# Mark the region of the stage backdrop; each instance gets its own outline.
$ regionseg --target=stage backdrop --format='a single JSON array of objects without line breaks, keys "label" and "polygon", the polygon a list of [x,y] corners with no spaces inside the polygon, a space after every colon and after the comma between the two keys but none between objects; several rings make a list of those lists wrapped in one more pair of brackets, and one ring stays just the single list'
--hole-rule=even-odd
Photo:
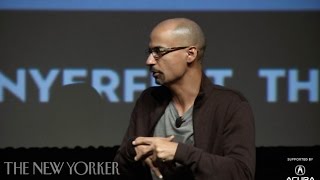
[{"label": "stage backdrop", "polygon": [[102,10],[34,10],[8,9],[4,8],[0,13],[0,147],[39,147],[110,146],[119,145],[126,130],[135,101],[143,89],[155,85],[145,65],[146,57],[145,50],[148,46],[149,34],[155,24],[167,18],[180,17],[191,18],[200,24],[207,38],[207,49],[204,62],[205,72],[214,82],[240,91],[248,98],[253,108],[255,118],[257,146],[307,146],[320,145],[320,108],[319,104],[320,36],[319,11],[274,11],[216,10],[176,11]]}]

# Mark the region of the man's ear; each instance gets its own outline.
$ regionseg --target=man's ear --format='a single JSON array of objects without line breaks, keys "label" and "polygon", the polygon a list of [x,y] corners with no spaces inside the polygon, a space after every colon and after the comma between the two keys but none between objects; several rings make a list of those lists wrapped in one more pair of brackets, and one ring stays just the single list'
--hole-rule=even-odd
[{"label": "man's ear", "polygon": [[197,47],[190,47],[187,51],[188,55],[187,62],[190,63],[194,62],[198,54],[198,52],[196,48]]}]

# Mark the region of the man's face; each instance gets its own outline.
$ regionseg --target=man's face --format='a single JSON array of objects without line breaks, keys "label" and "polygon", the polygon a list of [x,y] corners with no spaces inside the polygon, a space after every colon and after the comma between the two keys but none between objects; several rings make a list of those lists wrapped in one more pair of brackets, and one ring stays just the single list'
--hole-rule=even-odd
[{"label": "man's face", "polygon": [[[163,28],[157,28],[152,31],[150,38],[149,47],[152,52],[149,55],[146,61],[146,65],[149,66],[151,72],[157,84],[162,85],[170,85],[174,83],[178,83],[185,73],[187,68],[187,62],[186,60],[188,55],[187,50],[187,45],[182,43],[179,39],[171,30],[167,30]],[[176,49],[166,49],[168,48],[172,48],[174,47],[181,47]]]}]

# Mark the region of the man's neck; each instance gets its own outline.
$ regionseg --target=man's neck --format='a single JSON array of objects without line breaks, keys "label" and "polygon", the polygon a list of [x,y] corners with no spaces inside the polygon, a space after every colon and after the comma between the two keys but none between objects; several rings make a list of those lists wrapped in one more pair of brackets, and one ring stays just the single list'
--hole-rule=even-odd
[{"label": "man's neck", "polygon": [[199,72],[195,72],[189,75],[187,75],[179,82],[169,87],[171,91],[173,96],[172,99],[175,106],[178,111],[179,115],[182,116],[189,108],[193,106],[195,100],[199,92],[200,88],[201,80],[202,76],[202,72],[201,71]]}]

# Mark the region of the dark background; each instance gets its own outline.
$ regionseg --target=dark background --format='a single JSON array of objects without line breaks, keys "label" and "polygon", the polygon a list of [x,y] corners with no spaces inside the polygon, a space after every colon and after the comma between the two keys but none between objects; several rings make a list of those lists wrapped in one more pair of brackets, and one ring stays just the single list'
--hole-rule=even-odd
[{"label": "dark background", "polygon": [[[290,156],[319,158],[320,135],[319,130],[320,124],[319,97],[317,102],[310,102],[308,92],[300,91],[298,102],[288,102],[288,83],[287,78],[289,69],[298,69],[301,81],[309,79],[309,69],[320,70],[320,35],[319,12],[233,12],[143,12],[55,11],[0,11],[0,72],[15,82],[17,69],[26,69],[26,102],[21,101],[7,90],[4,90],[4,101],[0,103],[0,148],[10,151],[8,157],[23,157],[28,149],[16,152],[24,155],[10,154],[13,148],[36,148],[113,147],[119,145],[127,127],[134,102],[124,102],[124,71],[128,69],[146,69],[144,65],[146,58],[144,51],[148,44],[148,36],[154,25],[167,18],[178,17],[191,18],[200,24],[206,35],[208,44],[204,66],[208,69],[233,69],[233,77],[226,79],[225,86],[239,90],[247,97],[253,108],[255,114],[258,175],[260,180],[263,173],[271,173],[284,167],[288,168],[284,176],[294,175],[294,163],[286,161]],[[116,92],[119,97],[119,102],[112,102],[105,96],[100,96],[91,86],[90,71],[103,68],[115,70],[120,79],[120,85]],[[50,90],[50,101],[45,103],[39,102],[39,92],[28,71],[35,68],[46,74],[54,68],[59,69],[60,73]],[[259,69],[281,69],[286,71],[286,77],[278,80],[278,100],[272,103],[266,101],[266,80],[258,76]],[[63,69],[85,69],[88,73],[85,78],[80,78],[83,84],[62,86],[62,73]],[[150,78],[138,78],[136,81],[150,86]],[[113,150],[108,157],[112,160]],[[135,93],[135,100],[139,94]]]}]

